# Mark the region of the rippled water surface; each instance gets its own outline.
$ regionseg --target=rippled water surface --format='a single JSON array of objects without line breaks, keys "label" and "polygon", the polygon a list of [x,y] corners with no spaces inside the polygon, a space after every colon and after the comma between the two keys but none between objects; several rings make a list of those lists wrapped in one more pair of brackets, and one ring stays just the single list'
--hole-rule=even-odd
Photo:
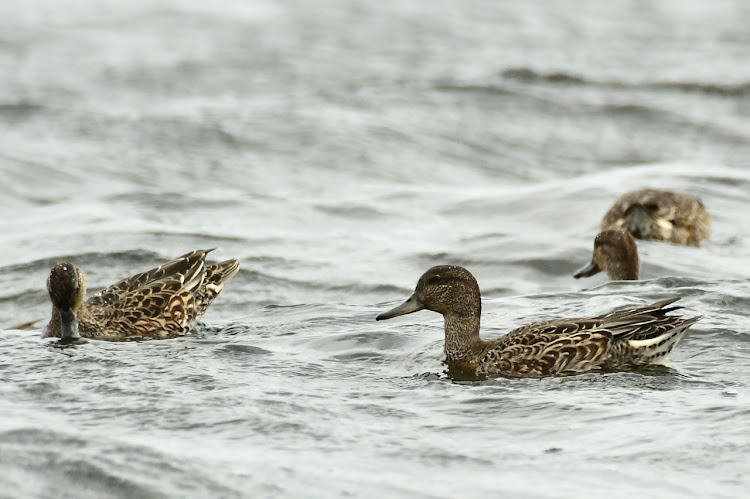
[{"label": "rippled water surface", "polygon": [[[1,497],[274,497],[443,497],[477,495],[525,497],[745,496],[750,485],[750,323],[750,230],[745,222],[750,200],[750,8],[744,1],[571,2],[413,1],[81,1],[66,5],[48,0],[0,3],[0,246],[4,255],[0,277],[0,489]],[[406,298],[424,269],[442,262],[463,265],[475,273],[483,293],[483,336],[494,337],[526,322],[561,316],[593,315],[679,294],[684,315],[702,315],[672,355],[673,369],[552,379],[454,382],[444,373],[441,316],[426,311],[377,324],[374,316]],[[85,270],[92,291],[193,249],[212,247],[216,259],[239,258],[243,269],[225,288],[193,335],[172,340],[123,343],[95,342],[64,350],[39,337],[51,310],[44,283],[53,264],[69,260]],[[603,276],[577,282],[570,275],[588,260],[600,218],[618,193],[646,186],[675,189],[701,197],[714,217],[711,240],[699,249],[640,242],[643,281],[607,283]]]}]

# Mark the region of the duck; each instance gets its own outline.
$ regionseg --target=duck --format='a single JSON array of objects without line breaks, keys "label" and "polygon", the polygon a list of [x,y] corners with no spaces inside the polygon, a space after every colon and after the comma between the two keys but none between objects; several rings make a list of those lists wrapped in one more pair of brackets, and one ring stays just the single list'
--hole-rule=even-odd
[{"label": "duck", "polygon": [[590,277],[604,270],[610,280],[639,280],[640,265],[637,247],[635,240],[629,232],[618,229],[601,231],[595,238],[592,261],[574,274],[574,278]]},{"label": "duck", "polygon": [[376,321],[385,320],[426,309],[443,314],[445,338],[444,346],[445,362],[451,371],[470,373],[478,379],[497,377],[522,378],[559,377],[592,372],[604,372],[626,370],[655,365],[667,365],[668,355],[699,316],[686,318],[668,313],[682,307],[669,307],[680,297],[674,297],[636,308],[630,308],[588,318],[561,318],[523,325],[497,339],[485,340],[480,337],[481,295],[476,279],[466,268],[453,265],[441,265],[430,268],[420,278],[413,293],[406,301],[392,309],[377,316]]},{"label": "duck", "polygon": [[708,237],[711,226],[711,218],[703,203],[695,197],[671,191],[652,189],[642,189],[625,193],[619,198],[603,217],[600,230],[616,229],[620,228],[629,231],[635,238],[647,240],[659,240],[687,246],[697,246]]},{"label": "duck", "polygon": [[113,341],[122,341],[147,338],[151,339],[170,338],[187,334],[221,291],[227,281],[239,272],[239,262],[233,259],[206,266],[206,255],[214,249],[192,251],[153,269],[131,276],[103,289],[86,300],[87,282],[84,273],[72,263],[58,263],[53,267],[47,280],[47,288],[52,305],[51,317],[42,337],[57,337],[64,341],[74,341],[83,338]]}]

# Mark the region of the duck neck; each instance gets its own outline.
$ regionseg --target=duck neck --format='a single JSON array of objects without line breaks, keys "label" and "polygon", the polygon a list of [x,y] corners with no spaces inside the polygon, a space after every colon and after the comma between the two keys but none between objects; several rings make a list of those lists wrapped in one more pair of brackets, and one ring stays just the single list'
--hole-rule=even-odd
[{"label": "duck neck", "polygon": [[80,337],[78,320],[73,310],[74,309],[60,309],[59,313],[60,321],[60,330],[62,339],[79,339]]},{"label": "duck neck", "polygon": [[51,319],[47,326],[43,337],[58,337],[62,339],[77,339],[81,337],[81,329],[86,330],[86,325],[91,321],[91,317],[87,308],[82,304],[76,309],[67,308],[67,309],[58,308],[53,306]]},{"label": "duck neck", "polygon": [[632,252],[627,252],[621,257],[616,259],[616,262],[608,264],[605,270],[610,280],[638,280],[639,278],[640,263],[637,253],[632,253],[636,251],[634,247]]},{"label": "duck neck", "polygon": [[638,263],[633,264],[631,263],[618,265],[614,268],[609,270],[607,273],[610,280],[639,280],[639,267]]},{"label": "duck neck", "polygon": [[478,357],[483,348],[484,344],[479,335],[481,309],[473,313],[464,315],[452,313],[444,315],[445,335],[445,348],[446,360],[449,362],[474,362],[478,361]]}]

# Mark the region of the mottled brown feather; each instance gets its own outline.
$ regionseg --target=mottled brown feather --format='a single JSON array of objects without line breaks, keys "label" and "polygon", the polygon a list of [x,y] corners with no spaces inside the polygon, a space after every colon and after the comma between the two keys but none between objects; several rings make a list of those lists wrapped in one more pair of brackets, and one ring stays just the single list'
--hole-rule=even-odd
[{"label": "mottled brown feather", "polygon": [[[623,194],[605,214],[601,223],[601,230],[621,228],[630,231],[635,238],[667,241],[677,244],[696,246],[708,237],[711,225],[711,220],[707,210],[701,201],[693,197],[675,192],[652,189],[642,189]],[[671,230],[664,228],[671,226]]]}]

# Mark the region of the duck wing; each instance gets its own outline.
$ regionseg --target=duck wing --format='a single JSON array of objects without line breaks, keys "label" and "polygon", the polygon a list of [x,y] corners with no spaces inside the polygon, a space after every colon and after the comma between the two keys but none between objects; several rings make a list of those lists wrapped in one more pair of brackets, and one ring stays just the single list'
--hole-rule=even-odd
[{"label": "duck wing", "polygon": [[199,316],[198,312],[200,306],[196,297],[204,282],[206,274],[204,260],[207,252],[202,250],[189,253],[162,266],[124,280],[101,291],[87,302],[88,311],[102,324],[104,329],[115,334],[130,335],[149,335],[167,333],[187,333],[192,327]]},{"label": "duck wing", "polygon": [[643,307],[616,311],[597,317],[600,322],[599,329],[608,331],[618,338],[639,340],[650,339],[661,335],[665,332],[671,330],[686,320],[684,317],[667,315],[668,313],[683,308],[679,306],[667,307],[681,298],[672,297]]},{"label": "duck wing", "polygon": [[214,249],[207,250],[196,250],[185,254],[160,266],[124,279],[103,289],[91,297],[86,303],[87,307],[91,308],[111,306],[118,302],[125,297],[141,288],[145,288],[150,284],[169,276],[184,275],[191,272],[198,265],[203,267],[206,255]]},{"label": "duck wing", "polygon": [[681,307],[666,307],[680,298],[670,298],[640,308],[617,311],[589,319],[560,319],[526,325],[512,331],[492,345],[480,362],[480,369],[485,374],[501,374],[518,377],[563,376],[589,371],[615,368],[627,365],[646,363],[649,359],[644,353],[649,349],[649,355],[666,355],[679,340],[686,329],[700,317],[686,318],[666,314]]}]

